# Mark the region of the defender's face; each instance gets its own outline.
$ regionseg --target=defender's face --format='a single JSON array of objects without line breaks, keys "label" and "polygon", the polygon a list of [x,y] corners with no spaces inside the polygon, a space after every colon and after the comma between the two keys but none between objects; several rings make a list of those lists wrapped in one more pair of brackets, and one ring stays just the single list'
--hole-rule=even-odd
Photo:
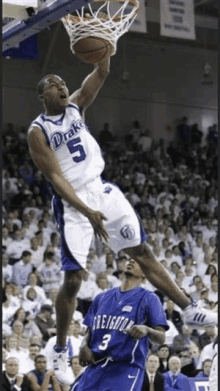
[{"label": "defender's face", "polygon": [[58,108],[62,109],[68,106],[69,104],[69,91],[66,85],[66,84],[60,77],[56,76],[52,76],[48,78],[45,84],[43,92],[43,99],[46,106],[53,106],[54,108]]},{"label": "defender's face", "polygon": [[133,275],[133,276],[138,277],[140,278],[144,276],[143,272],[141,268],[138,264],[137,262],[136,262],[132,259],[131,259],[126,262],[126,266],[124,271],[126,274],[126,272]]}]

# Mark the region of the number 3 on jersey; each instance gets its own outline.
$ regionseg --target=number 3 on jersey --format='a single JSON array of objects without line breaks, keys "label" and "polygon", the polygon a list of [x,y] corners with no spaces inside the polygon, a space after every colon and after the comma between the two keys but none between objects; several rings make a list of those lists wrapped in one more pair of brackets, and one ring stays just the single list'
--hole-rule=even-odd
[{"label": "number 3 on jersey", "polygon": [[97,347],[101,350],[106,350],[110,341],[111,337],[111,334],[106,334],[103,336],[102,343]]},{"label": "number 3 on jersey", "polygon": [[73,157],[72,158],[74,162],[78,163],[84,160],[85,160],[86,156],[85,152],[82,145],[78,143],[82,142],[81,141],[80,137],[78,137],[74,139],[69,141],[67,144],[67,146],[71,154],[78,152],[78,155]]}]

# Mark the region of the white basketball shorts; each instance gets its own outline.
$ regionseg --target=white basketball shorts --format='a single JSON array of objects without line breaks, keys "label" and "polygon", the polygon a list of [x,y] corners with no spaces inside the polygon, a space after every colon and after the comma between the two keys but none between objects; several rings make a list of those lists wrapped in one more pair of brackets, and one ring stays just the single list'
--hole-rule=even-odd
[{"label": "white basketball shorts", "polygon": [[[76,191],[77,195],[87,206],[96,211],[102,212],[107,219],[104,223],[105,228],[109,236],[107,244],[116,253],[120,250],[130,247],[136,246],[146,240],[146,236],[140,222],[139,218],[131,205],[117,186],[109,182],[105,182],[99,177]],[[73,207],[71,207],[68,203],[58,196],[54,196],[52,202],[53,209],[61,237],[61,250],[62,270],[78,270],[86,267],[87,257],[94,232],[92,227],[88,219]]]}]

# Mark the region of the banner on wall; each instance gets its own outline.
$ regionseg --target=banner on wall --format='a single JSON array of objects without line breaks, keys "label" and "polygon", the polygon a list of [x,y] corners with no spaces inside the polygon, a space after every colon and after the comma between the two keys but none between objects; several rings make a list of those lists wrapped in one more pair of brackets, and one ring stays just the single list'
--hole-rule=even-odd
[{"label": "banner on wall", "polygon": [[194,4],[194,0],[160,0],[160,34],[165,36],[179,38],[196,40],[195,33],[195,25]]}]

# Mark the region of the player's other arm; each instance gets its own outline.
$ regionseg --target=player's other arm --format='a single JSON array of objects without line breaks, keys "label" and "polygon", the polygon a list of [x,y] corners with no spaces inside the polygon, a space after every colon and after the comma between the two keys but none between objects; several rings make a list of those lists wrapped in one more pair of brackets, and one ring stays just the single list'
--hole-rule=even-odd
[{"label": "player's other arm", "polygon": [[125,331],[135,339],[140,339],[144,337],[148,336],[151,342],[158,344],[163,344],[165,341],[165,331],[163,327],[159,326],[152,328],[145,325],[134,325],[129,329],[123,330]]},{"label": "player's other arm", "polygon": [[95,363],[95,359],[92,351],[89,347],[89,343],[91,335],[91,332],[89,328],[88,328],[81,345],[79,354],[80,364],[82,366],[86,366],[89,364]]},{"label": "player's other arm", "polygon": [[105,81],[110,71],[110,57],[107,57],[102,60],[94,65],[94,71],[86,77],[81,86],[81,88],[74,92],[70,97],[70,101],[77,104],[81,110],[84,115],[86,109],[95,99],[98,93]]},{"label": "player's other arm", "polygon": [[34,163],[52,185],[57,194],[61,196],[65,200],[76,209],[88,218],[93,227],[95,235],[106,240],[109,238],[104,228],[102,220],[106,219],[104,215],[98,211],[94,211],[84,204],[76,194],[75,190],[71,185],[63,176],[61,169],[57,160],[53,152],[47,144],[45,137],[41,130],[36,126],[31,126],[28,131],[28,141],[29,151]]}]

